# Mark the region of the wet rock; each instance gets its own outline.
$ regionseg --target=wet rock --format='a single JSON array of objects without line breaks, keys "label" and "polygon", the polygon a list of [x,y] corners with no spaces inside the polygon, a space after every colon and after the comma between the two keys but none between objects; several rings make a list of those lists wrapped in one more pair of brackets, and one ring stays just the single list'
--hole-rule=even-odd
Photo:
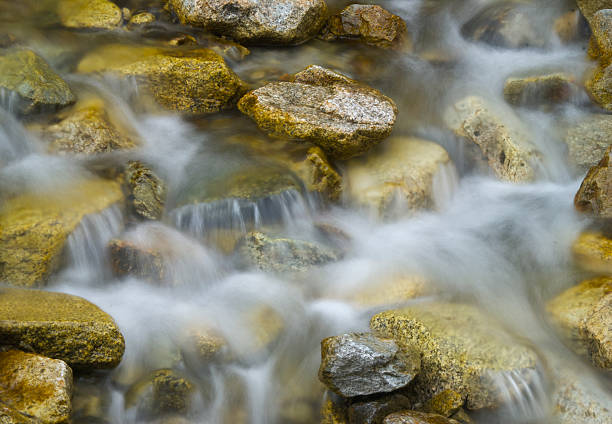
[{"label": "wet rock", "polygon": [[244,90],[244,84],[226,64],[221,56],[208,49],[179,50],[163,49],[154,47],[113,44],[98,48],[84,57],[79,64],[77,70],[81,73],[108,73],[121,78],[131,77],[135,79],[139,85],[149,91],[160,105],[168,109],[185,112],[198,113],[212,113],[232,107]]},{"label": "wet rock", "polygon": [[447,124],[457,135],[477,145],[483,156],[487,159],[489,166],[500,180],[515,182],[528,182],[535,178],[535,165],[541,155],[528,139],[525,131],[516,118],[507,111],[498,111],[492,105],[488,105],[484,99],[472,96],[458,102],[446,112],[444,117]]},{"label": "wet rock", "polygon": [[576,194],[574,201],[575,206],[578,211],[590,214],[597,218],[609,219],[612,218],[612,168],[610,165],[610,157],[612,154],[612,144],[607,149],[599,163],[590,169]]},{"label": "wet rock", "polygon": [[515,49],[533,47],[541,47],[546,43],[539,32],[535,22],[530,15],[530,11],[521,1],[506,1],[495,3],[486,7],[463,26],[461,32],[465,38],[486,43],[495,46]]},{"label": "wet rock", "polygon": [[584,270],[602,274],[612,274],[612,240],[600,233],[594,232],[583,232],[577,239],[572,246],[573,254],[575,263]]},{"label": "wet rock", "polygon": [[575,41],[586,32],[585,30],[587,25],[579,10],[575,9],[566,12],[557,18],[554,22],[553,28],[560,40],[564,43],[569,43]]},{"label": "wet rock", "polygon": [[208,363],[220,359],[228,358],[228,345],[227,341],[219,332],[214,329],[203,326],[195,327],[187,331],[184,344],[187,346],[187,354],[195,356],[201,363]]},{"label": "wet rock", "polygon": [[292,82],[281,82],[271,83],[249,93],[240,100],[238,106],[241,111],[251,117],[261,129],[272,136],[311,141],[319,146],[332,158],[345,159],[362,154],[390,134],[396,119],[397,109],[393,101],[376,90],[362,85],[342,75],[318,66],[310,66],[305,70],[296,74]]},{"label": "wet rock", "polygon": [[414,411],[403,411],[398,413],[390,414],[384,419],[383,424],[460,424],[453,419],[449,419],[437,414],[433,414]]},{"label": "wet rock", "polygon": [[590,115],[567,130],[565,137],[565,141],[568,147],[568,155],[570,163],[579,171],[584,174],[593,166],[595,166],[604,156],[606,150],[612,142],[612,115],[600,114]]},{"label": "wet rock", "polygon": [[609,393],[598,393],[594,386],[585,384],[581,380],[580,376],[569,372],[565,368],[560,368],[557,376],[555,376],[554,387],[552,394],[552,406],[553,416],[559,424],[608,424],[612,411]]},{"label": "wet rock", "polygon": [[433,184],[437,174],[443,171],[443,167],[452,165],[446,151],[438,144],[428,141],[415,138],[395,137],[389,139],[362,158],[355,158],[347,163],[345,176],[349,199],[354,203],[368,208],[381,216],[389,216],[395,213],[408,211],[412,212],[423,209],[429,209],[435,206],[433,195]]},{"label": "wet rock", "polygon": [[[604,57],[608,57],[612,56],[612,9],[603,9],[594,14],[591,20],[592,35],[597,47],[600,56]],[[612,2],[608,5],[612,8]]]},{"label": "wet rock", "polygon": [[19,113],[27,114],[49,109],[53,110],[74,103],[75,97],[67,83],[51,69],[47,62],[31,50],[9,50],[0,54],[0,90],[5,89],[16,96],[13,106]]},{"label": "wet rock", "polygon": [[339,259],[339,254],[333,250],[317,243],[287,238],[276,238],[260,232],[250,232],[237,245],[236,250],[241,262],[247,266],[254,267],[266,272],[284,273],[297,272],[305,272],[316,266],[320,266]]},{"label": "wet rock", "polygon": [[[63,423],[69,420],[71,412],[71,399],[73,387],[72,369],[63,361],[14,350],[0,352],[0,398],[3,403],[22,414],[33,417],[43,424]],[[0,422],[5,422],[0,417]]]},{"label": "wet rock", "polygon": [[323,25],[327,11],[325,0],[218,0],[204,2],[197,0],[170,0],[168,4],[170,8],[178,17],[181,23],[196,26],[219,35],[231,37],[239,42],[254,44],[292,45],[301,43],[315,36]]},{"label": "wet rock", "polygon": [[609,63],[609,59],[601,61],[597,68],[585,82],[585,88],[594,102],[598,104],[603,108],[607,110],[612,110],[612,64]]},{"label": "wet rock", "polygon": [[111,401],[111,393],[104,385],[102,381],[94,378],[89,381],[85,379],[75,380],[74,395],[72,401],[72,411],[71,424],[111,424],[108,418],[108,414]]},{"label": "wet rock", "polygon": [[330,17],[322,33],[322,38],[326,40],[343,39],[355,39],[374,46],[385,48],[400,48],[409,44],[406,24],[401,17],[393,14],[377,5],[370,5],[352,4],[343,9],[340,13]]},{"label": "wet rock", "polygon": [[521,375],[521,382],[517,384],[517,390],[529,390],[528,384],[537,375],[536,366],[538,358],[534,351],[515,340],[494,320],[474,307],[467,305],[444,303],[433,303],[379,313],[372,318],[370,325],[374,333],[382,337],[393,337],[401,348],[413,346],[421,352],[421,370],[411,385],[411,389],[420,401],[424,402],[446,390],[450,390],[460,394],[467,402],[467,408],[477,409],[500,406],[504,399],[497,381],[508,374]]},{"label": "wet rock", "polygon": [[122,13],[120,8],[110,0],[60,0],[57,7],[57,11],[62,25],[69,28],[84,29],[112,29],[120,26],[122,22]]},{"label": "wet rock", "polygon": [[576,286],[565,291],[548,303],[547,310],[553,322],[564,336],[572,345],[578,353],[587,354],[596,366],[606,369],[612,369],[612,279],[607,277],[602,277],[591,280],[587,280]]},{"label": "wet rock", "polygon": [[160,252],[154,249],[150,249],[128,241],[120,240],[113,240],[109,243],[110,259],[114,274],[118,277],[133,276],[147,280],[151,280],[158,283],[165,280],[165,269],[163,259]]},{"label": "wet rock", "polygon": [[168,369],[162,369],[154,372],[141,381],[137,383],[129,389],[125,396],[125,404],[126,408],[136,408],[138,414],[143,417],[153,417],[161,414],[176,413],[183,414],[188,412],[193,402],[193,399],[196,389],[193,383],[175,371]]},{"label": "wet rock", "polygon": [[102,180],[88,180],[64,189],[58,189],[56,193],[48,195],[24,194],[4,201],[0,210],[0,281],[18,286],[31,287],[45,284],[50,274],[59,266],[68,235],[75,229],[86,215],[97,213],[122,201],[123,195],[118,183]]},{"label": "wet rock", "polygon": [[148,24],[155,22],[156,18],[152,13],[148,12],[142,12],[129,17],[128,28],[133,29],[137,27],[141,27]]},{"label": "wet rock", "polygon": [[98,369],[113,368],[119,364],[125,348],[123,337],[114,321],[110,316],[93,304],[79,297],[66,294],[15,288],[0,288],[0,339],[2,344],[37,353],[51,358],[60,359],[77,368]]},{"label": "wet rock", "polygon": [[509,78],[504,85],[504,97],[507,102],[513,105],[522,106],[537,106],[563,103],[569,101],[574,96],[578,94],[578,88],[575,84],[572,77],[562,74],[553,74],[529,77],[525,78]]},{"label": "wet rock", "polygon": [[431,293],[433,289],[429,281],[418,275],[391,275],[389,276],[378,276],[374,279],[356,287],[352,287],[348,290],[344,287],[331,287],[326,291],[326,295],[332,298],[349,302],[359,307],[377,308],[376,307],[397,305],[408,301]]},{"label": "wet rock", "polygon": [[363,423],[374,424],[382,424],[386,416],[396,412],[408,409],[410,404],[409,400],[404,396],[397,394],[392,394],[375,397],[360,398],[348,406],[348,424],[359,424]]},{"label": "wet rock", "polygon": [[129,161],[125,171],[125,181],[129,195],[128,200],[128,205],[132,214],[142,219],[153,220],[157,220],[161,219],[164,212],[165,201],[166,197],[166,185],[148,166],[138,161]]},{"label": "wet rock", "polygon": [[319,379],[332,390],[342,396],[349,397],[360,396],[384,392],[390,392],[404,387],[414,378],[420,367],[420,358],[416,351],[403,351],[392,339],[380,339],[370,333],[353,333],[326,338],[321,343],[321,365],[319,371]]},{"label": "wet rock", "polygon": [[609,9],[612,5],[609,0],[575,0],[582,13],[589,23],[592,25],[594,15],[598,11],[602,9]]},{"label": "wet rock", "polygon": [[5,424],[38,424],[39,422],[36,418],[30,417],[23,414],[9,407],[0,400],[0,423]]},{"label": "wet rock", "polygon": [[338,396],[332,394],[328,392],[321,408],[321,424],[348,424],[348,406],[346,400]]},{"label": "wet rock", "polygon": [[424,406],[424,412],[441,415],[444,417],[449,417],[459,412],[464,403],[462,395],[452,390],[446,390],[441,392],[430,399]]}]

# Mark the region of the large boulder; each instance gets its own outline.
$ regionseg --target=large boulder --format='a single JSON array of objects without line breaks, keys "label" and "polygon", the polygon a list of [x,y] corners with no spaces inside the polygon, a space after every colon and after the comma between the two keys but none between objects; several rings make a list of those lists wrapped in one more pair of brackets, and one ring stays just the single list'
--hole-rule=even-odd
[{"label": "large boulder", "polygon": [[602,114],[592,114],[581,120],[567,130],[564,140],[567,145],[569,162],[582,174],[586,173],[591,167],[596,165],[604,155],[605,151],[612,143],[612,115]]},{"label": "large boulder", "polygon": [[576,286],[568,289],[549,302],[546,308],[553,322],[564,336],[571,343],[575,350],[582,354],[587,354],[596,366],[606,369],[612,369],[612,278],[606,277],[602,277],[591,280],[587,280]]},{"label": "large boulder", "polygon": [[11,106],[21,113],[26,114],[49,109],[53,110],[73,103],[76,99],[70,88],[64,80],[54,72],[45,60],[32,51],[19,49],[0,52],[0,89],[5,89],[16,96],[15,103]]},{"label": "large boulder", "polygon": [[575,263],[580,267],[585,270],[601,274],[612,274],[612,240],[601,233],[588,231],[581,234],[574,242],[572,246],[573,255]]},{"label": "large boulder", "polygon": [[57,6],[57,11],[62,25],[68,28],[83,29],[112,29],[118,27],[122,24],[123,18],[121,9],[114,2],[107,0],[60,0]]},{"label": "large boulder", "polygon": [[140,46],[121,44],[110,44],[99,48],[86,55],[78,65],[77,71],[81,73],[109,73],[121,78],[133,77],[139,85],[148,90],[159,104],[168,109],[185,112],[198,113],[212,113],[232,107],[244,90],[244,84],[226,64],[222,57],[208,49],[179,50],[165,49],[148,46]]},{"label": "large boulder", "polygon": [[299,44],[315,36],[323,25],[327,11],[325,0],[170,0],[168,4],[170,8],[178,17],[181,23],[193,25],[222,36],[228,36],[240,42],[254,44],[271,44],[290,45]]},{"label": "large boulder", "polygon": [[585,82],[585,86],[592,99],[603,108],[608,110],[612,110],[612,66],[609,59],[601,61],[599,65],[591,75]]},{"label": "large boulder", "polygon": [[406,24],[401,17],[393,14],[377,5],[371,5],[353,4],[346,7],[339,13],[330,17],[322,33],[322,38],[326,40],[343,39],[355,39],[374,46],[385,48],[400,48],[409,44]]},{"label": "large boulder", "polygon": [[362,158],[355,158],[349,161],[346,165],[345,177],[348,197],[354,203],[368,208],[382,216],[386,216],[399,211],[416,211],[434,207],[434,181],[437,175],[444,172],[444,167],[453,167],[450,158],[444,148],[433,142],[415,138],[394,137],[389,139]]},{"label": "large boulder", "polygon": [[[32,422],[39,422],[43,424],[68,423],[72,411],[71,400],[73,388],[73,379],[72,370],[65,362],[15,350],[0,352],[0,401],[19,413],[33,418]],[[0,422],[5,422],[0,411]]]},{"label": "large boulder", "polygon": [[125,348],[124,339],[113,319],[106,313],[93,304],[79,297],[66,294],[16,288],[0,288],[0,344],[34,352],[51,358],[60,359],[77,368],[97,368],[102,369],[115,367],[119,364]]},{"label": "large boulder", "polygon": [[592,167],[587,174],[575,196],[574,203],[577,210],[591,215],[597,218],[609,219],[612,218],[612,168],[610,165],[610,157],[612,154],[612,145],[610,145],[597,165]]},{"label": "large boulder", "polygon": [[341,396],[350,397],[367,395],[384,392],[390,392],[406,386],[414,378],[420,367],[420,358],[416,350],[404,351],[391,339],[381,339],[370,333],[351,333],[324,339],[321,343],[321,363],[319,371],[319,379],[328,387]]},{"label": "large boulder", "polygon": [[541,75],[527,77],[513,77],[506,80],[504,87],[504,97],[507,102],[513,105],[522,106],[547,106],[553,104],[557,104],[564,103],[569,101],[578,94],[578,87],[574,82],[572,77],[564,74],[557,73],[553,74]]},{"label": "large boulder", "polygon": [[498,384],[499,379],[511,374],[523,376],[525,387],[517,387],[517,390],[530,390],[527,384],[537,376],[538,357],[535,352],[515,339],[499,324],[491,317],[472,306],[460,304],[444,303],[434,303],[383,312],[374,316],[370,323],[372,331],[382,337],[393,337],[400,347],[415,347],[421,354],[421,370],[411,385],[411,389],[422,403],[444,391],[451,390],[460,394],[465,400],[468,408],[473,409],[496,407],[503,403],[505,398]]},{"label": "large boulder", "polygon": [[460,424],[453,419],[449,419],[437,414],[432,414],[414,411],[403,411],[397,413],[391,414],[384,418],[383,424]]},{"label": "large boulder", "polygon": [[512,115],[510,111],[497,110],[493,105],[489,105],[484,99],[474,96],[470,96],[456,103],[446,111],[444,118],[448,127],[461,137],[477,145],[482,154],[488,162],[489,166],[499,179],[514,182],[526,182],[531,181],[535,178],[537,161],[539,160],[540,154],[527,136],[527,132],[521,125],[517,117]]},{"label": "large boulder", "polygon": [[310,66],[305,70],[296,74],[291,82],[277,82],[268,84],[245,95],[238,103],[239,110],[251,117],[263,131],[272,136],[311,141],[320,146],[331,158],[345,159],[362,154],[389,135],[394,125],[397,114],[397,109],[393,101],[376,90],[365,86],[340,74],[318,66]]},{"label": "large boulder", "polygon": [[83,181],[59,190],[52,194],[39,195],[25,194],[5,200],[0,207],[0,281],[19,286],[31,287],[45,284],[50,274],[60,265],[67,238],[86,215],[97,213],[119,203],[124,199],[119,183],[98,179]]}]

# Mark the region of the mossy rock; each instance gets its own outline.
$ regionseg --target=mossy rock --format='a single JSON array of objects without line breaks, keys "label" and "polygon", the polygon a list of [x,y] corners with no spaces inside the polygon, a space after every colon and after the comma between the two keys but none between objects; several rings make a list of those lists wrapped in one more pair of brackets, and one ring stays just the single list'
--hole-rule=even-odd
[{"label": "mossy rock", "polygon": [[118,27],[122,24],[123,18],[121,10],[116,4],[108,0],[60,0],[57,6],[57,11],[62,25],[68,28],[83,29],[113,29]]},{"label": "mossy rock", "polygon": [[121,360],[125,347],[124,339],[113,319],[106,313],[93,304],[82,298],[66,294],[16,288],[0,288],[0,338],[2,344],[37,353],[52,358],[63,360],[73,367],[83,369],[103,369],[116,367]]}]

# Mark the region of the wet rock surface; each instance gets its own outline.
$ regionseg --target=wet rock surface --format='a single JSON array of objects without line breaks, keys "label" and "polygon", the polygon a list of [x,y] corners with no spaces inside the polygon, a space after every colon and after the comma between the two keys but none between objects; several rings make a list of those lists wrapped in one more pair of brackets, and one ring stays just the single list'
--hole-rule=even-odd
[{"label": "wet rock surface", "polygon": [[455,420],[446,418],[440,415],[424,413],[415,411],[404,411],[389,415],[384,419],[383,424],[459,424]]},{"label": "wet rock surface", "polygon": [[389,135],[395,122],[397,109],[393,101],[376,90],[362,85],[342,75],[318,66],[311,66],[305,70],[296,74],[291,82],[278,82],[268,84],[245,95],[238,104],[240,110],[251,117],[263,131],[272,136],[311,141],[319,146],[332,158],[345,159],[362,154]]},{"label": "wet rock surface", "polygon": [[111,29],[119,27],[122,23],[123,18],[121,10],[114,2],[107,0],[60,0],[57,6],[57,11],[62,25],[68,28],[81,29]]},{"label": "wet rock surface", "polygon": [[165,266],[160,252],[154,249],[150,249],[128,241],[120,240],[113,240],[109,243],[110,259],[114,274],[119,277],[133,276],[158,283],[165,279]]},{"label": "wet rock surface", "polygon": [[178,17],[181,23],[196,26],[220,35],[228,36],[240,42],[255,44],[290,45],[299,44],[315,36],[323,24],[327,13],[327,6],[324,0],[210,0],[206,1],[198,0],[170,0],[169,5],[171,9]]},{"label": "wet rock surface", "polygon": [[612,240],[601,233],[595,232],[583,232],[572,245],[574,260],[578,266],[585,270],[601,274],[612,274]]},{"label": "wet rock surface", "polygon": [[15,49],[10,49],[6,51],[0,51],[0,89],[4,89],[16,97],[12,102],[12,108],[24,114],[56,109],[74,103],[76,97],[68,85],[49,65],[46,61],[31,50]]},{"label": "wet rock surface", "polygon": [[610,144],[612,144],[612,116],[604,114],[594,114],[587,117],[568,129],[565,135],[565,141],[568,147],[568,157],[571,164],[575,166],[578,171],[585,173],[593,166],[597,165],[600,160],[604,157],[605,152]]},{"label": "wet rock surface", "polygon": [[587,213],[597,218],[601,218],[608,219],[612,218],[612,169],[610,166],[610,155],[612,155],[612,144],[606,151],[598,164],[590,169],[582,183],[575,197],[574,202],[576,209],[581,212]]},{"label": "wet rock surface", "polygon": [[131,77],[141,86],[149,91],[160,105],[171,110],[201,114],[213,113],[232,107],[244,90],[244,84],[226,64],[222,57],[208,49],[179,50],[165,49],[148,46],[139,46],[120,44],[111,44],[99,48],[86,55],[78,65],[77,71],[81,73],[109,73],[121,78]]},{"label": "wet rock surface", "polygon": [[[591,20],[591,26],[593,39],[597,46],[597,49],[600,55],[604,57],[608,57],[612,56],[612,9],[606,9],[600,10],[594,14]],[[612,8],[612,3],[608,5]]]},{"label": "wet rock surface", "polygon": [[561,424],[574,424],[578,423],[587,424],[602,424],[607,423],[612,412],[607,394],[600,389],[588,385],[580,381],[579,374],[574,371],[570,371],[564,368],[560,368],[554,379],[555,388],[552,394],[552,405],[554,418]]},{"label": "wet rock surface", "polygon": [[[15,350],[0,352],[0,401],[14,410],[16,415],[22,414],[33,418],[25,422],[39,422],[43,424],[63,423],[69,421],[72,409],[71,404],[71,399],[73,388],[73,380],[72,371],[65,362]],[[4,417],[0,407],[0,422],[4,423]],[[8,423],[19,422],[8,419]]]},{"label": "wet rock surface", "polygon": [[538,359],[534,351],[515,340],[488,316],[472,306],[447,303],[436,303],[383,312],[374,316],[370,323],[373,332],[379,336],[394,338],[399,346],[414,346],[421,352],[421,370],[410,387],[423,402],[446,390],[452,390],[464,396],[468,408],[475,409],[499,406],[504,401],[496,381],[509,373],[515,373],[524,377],[526,383],[536,377],[536,366]]},{"label": "wet rock surface", "polygon": [[126,395],[126,408],[135,408],[141,417],[153,417],[161,414],[176,413],[184,414],[188,412],[191,406],[196,388],[193,383],[177,372],[169,369],[162,369],[154,372],[141,381],[132,386]]},{"label": "wet rock surface", "polygon": [[65,294],[15,288],[0,288],[0,333],[2,344],[30,351],[67,362],[71,367],[90,369],[103,369],[116,367],[119,363],[125,348],[123,336],[110,316],[93,304],[80,297]]},{"label": "wet rock surface", "polygon": [[389,392],[405,387],[414,377],[420,368],[420,358],[416,351],[402,351],[392,339],[380,339],[369,333],[351,333],[324,339],[321,343],[321,365],[319,371],[319,379],[337,394],[347,397],[361,396],[376,393]]},{"label": "wet rock surface", "polygon": [[409,46],[410,42],[408,37],[406,24],[401,17],[393,14],[377,5],[372,5],[352,4],[343,9],[339,14],[330,17],[323,30],[321,37],[325,40],[330,41],[336,39],[350,39],[359,40],[367,44],[384,48],[400,48]]},{"label": "wet rock surface", "polygon": [[580,9],[587,21],[592,24],[593,18],[597,11],[610,8],[612,6],[608,0],[577,0],[576,3]]},{"label": "wet rock surface", "polygon": [[522,78],[509,78],[504,85],[504,97],[507,102],[513,105],[533,106],[557,104],[567,102],[578,94],[578,87],[574,82],[572,77],[561,74],[551,74],[547,75],[537,76]]},{"label": "wet rock surface", "polygon": [[158,177],[150,167],[139,161],[129,161],[125,171],[125,182],[129,193],[128,200],[129,208],[133,215],[146,220],[158,220],[162,218],[164,212],[166,197],[166,186],[163,180]]}]

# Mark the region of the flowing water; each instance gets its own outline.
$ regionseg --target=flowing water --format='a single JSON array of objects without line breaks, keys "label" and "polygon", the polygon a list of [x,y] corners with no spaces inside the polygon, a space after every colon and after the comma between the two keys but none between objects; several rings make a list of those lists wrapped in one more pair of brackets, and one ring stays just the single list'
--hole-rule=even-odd
[{"label": "flowing water", "polygon": [[[44,12],[50,1],[0,2],[0,30],[7,30],[45,57],[75,90],[79,98],[93,95],[103,98],[116,118],[143,142],[141,147],[129,153],[103,155],[96,161],[79,156],[48,155],[43,143],[11,113],[11,100],[0,94],[0,194],[47,193],[93,173],[96,167],[131,158],[147,162],[168,184],[168,208],[161,222],[133,225],[115,207],[85,218],[68,239],[66,265],[54,276],[48,289],[84,296],[114,317],[126,339],[126,349],[121,365],[111,373],[80,376],[76,390],[94,387],[101,398],[106,419],[112,423],[154,422],[158,417],[144,417],[130,404],[128,386],[155,369],[172,368],[186,375],[198,388],[188,417],[196,423],[317,423],[323,391],[317,380],[321,338],[367,328],[371,315],[384,308],[351,301],[351,294],[367,289],[376,291],[376,283],[395,275],[420,275],[439,289],[426,299],[458,299],[476,304],[501,320],[519,337],[530,342],[542,355],[541,369],[528,386],[521,374],[502,375],[497,382],[508,406],[479,418],[484,423],[550,423],[550,377],[546,363],[575,369],[587,385],[609,399],[609,382],[563,346],[544,318],[544,304],[551,296],[581,280],[582,275],[572,267],[570,244],[588,223],[574,212],[572,200],[583,176],[569,166],[560,129],[595,109],[582,92],[566,104],[546,110],[516,109],[542,156],[536,183],[505,184],[467,160],[465,144],[444,127],[442,110],[467,94],[481,95],[504,109],[502,86],[508,76],[538,71],[561,71],[580,76],[590,65],[586,55],[586,38],[564,45],[552,32],[552,18],[571,8],[571,1],[538,0],[526,3],[541,35],[542,46],[508,50],[464,38],[460,27],[492,0],[392,0],[375,2],[402,16],[408,22],[416,54],[381,51],[368,47],[314,40],[297,48],[251,48],[251,54],[242,60],[226,56],[226,61],[245,81],[260,83],[262,69],[267,80],[300,70],[312,63],[335,68],[387,93],[399,106],[395,135],[416,135],[439,143],[450,153],[455,169],[441,169],[434,183],[435,210],[411,214],[396,214],[385,221],[345,202],[334,206],[296,190],[253,202],[226,198],[211,203],[182,206],[180,200],[197,183],[217,184],[223,193],[223,176],[235,169],[271,169],[266,152],[254,154],[244,147],[259,132],[251,121],[236,111],[192,119],[160,110],[141,96],[136,82],[72,74],[81,55],[100,43],[141,40],[156,44],[162,36],[186,30],[163,22],[149,31],[98,33],[65,31]],[[219,244],[218,240],[274,224],[277,231],[296,238],[321,241],[318,222],[335,226],[343,235],[344,256],[338,261],[291,278],[243,269]],[[167,269],[162,285],[134,278],[113,278],[107,256],[108,241],[117,236],[149,246],[166,245],[161,257]],[[193,358],[185,342],[185,331],[202,322],[224,337],[236,358],[204,365]],[[119,1],[133,9],[158,4],[152,1]],[[349,2],[327,1],[334,10]],[[266,323],[257,320],[263,310]],[[441,59],[425,61],[434,54]]]}]

